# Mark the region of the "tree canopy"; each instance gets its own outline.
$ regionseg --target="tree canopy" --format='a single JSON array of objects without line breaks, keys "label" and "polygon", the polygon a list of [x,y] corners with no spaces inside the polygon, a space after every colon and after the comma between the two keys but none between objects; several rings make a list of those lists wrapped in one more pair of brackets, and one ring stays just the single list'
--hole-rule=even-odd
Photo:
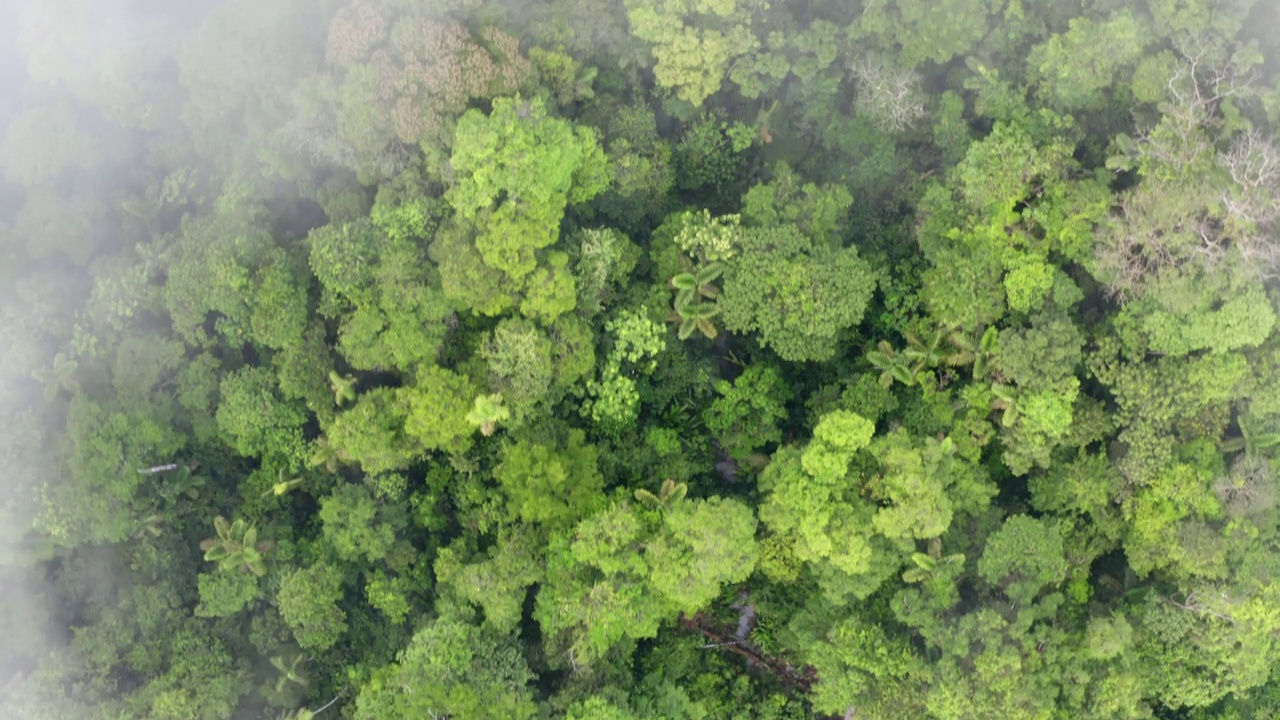
[{"label": "tree canopy", "polygon": [[526,0],[18,0],[0,3],[0,341],[0,708],[25,720],[1262,720],[1280,717],[1280,29],[1280,3],[1262,0]]}]

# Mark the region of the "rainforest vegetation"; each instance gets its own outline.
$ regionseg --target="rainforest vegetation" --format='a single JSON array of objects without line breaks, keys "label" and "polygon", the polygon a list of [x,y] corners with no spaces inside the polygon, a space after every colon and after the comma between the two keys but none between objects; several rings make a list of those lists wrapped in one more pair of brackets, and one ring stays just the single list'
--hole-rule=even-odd
[{"label": "rainforest vegetation", "polygon": [[9,0],[0,12],[0,715],[21,720],[1261,720],[1280,717],[1280,1],[1257,0]]}]

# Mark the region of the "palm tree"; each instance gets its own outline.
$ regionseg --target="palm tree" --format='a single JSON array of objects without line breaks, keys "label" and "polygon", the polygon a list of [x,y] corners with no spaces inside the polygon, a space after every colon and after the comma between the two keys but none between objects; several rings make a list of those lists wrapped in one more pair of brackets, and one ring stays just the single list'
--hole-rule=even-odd
[{"label": "palm tree", "polygon": [[684,304],[676,304],[671,320],[679,323],[678,337],[682,340],[687,340],[696,329],[709,339],[715,339],[718,334],[718,330],[711,319],[719,314],[719,308],[716,304],[707,302],[691,302]]},{"label": "palm tree", "polygon": [[312,452],[309,459],[309,464],[313,467],[322,467],[329,473],[337,473],[340,463],[346,459],[342,452],[333,446],[327,437],[322,436],[313,441]]},{"label": "palm tree", "polygon": [[676,483],[673,479],[667,478],[663,483],[657,495],[645,489],[637,489],[634,494],[635,498],[640,502],[651,508],[662,510],[667,509],[685,497],[688,488],[686,483]]},{"label": "palm tree", "polygon": [[763,104],[758,112],[754,125],[757,130],[758,137],[766,144],[772,143],[774,139],[772,131],[775,129],[773,123],[776,112],[780,106],[780,100],[774,99],[771,105],[766,108]]},{"label": "palm tree", "polygon": [[198,498],[204,486],[208,481],[207,477],[201,474],[196,474],[192,466],[183,465],[167,484],[175,489],[176,493],[184,494],[187,498],[194,500]]},{"label": "palm tree", "polygon": [[79,382],[74,378],[74,374],[78,368],[78,362],[69,358],[65,353],[59,352],[54,356],[52,368],[40,370],[32,373],[32,377],[43,384],[45,388],[44,395],[46,400],[53,400],[61,389],[73,394],[80,389]]},{"label": "palm tree", "polygon": [[[142,196],[132,196],[125,199],[120,203],[121,209],[129,215],[143,222],[149,231],[153,229],[156,219],[163,208],[165,200],[153,187]],[[136,244],[141,247],[143,243]]]},{"label": "palm tree", "polygon": [[281,496],[298,487],[303,483],[304,478],[300,476],[296,476],[286,479],[286,473],[284,468],[280,468],[278,472],[278,482],[274,483],[272,488],[263,493],[263,496],[274,493],[277,496]]},{"label": "palm tree", "polygon": [[695,331],[699,331],[709,339],[713,339],[718,335],[718,331],[712,320],[720,311],[714,300],[720,295],[720,289],[712,283],[723,274],[724,265],[715,261],[702,267],[676,275],[670,280],[670,284],[676,291],[670,320],[679,324],[679,336],[681,340],[688,339]]},{"label": "palm tree", "polygon": [[215,519],[214,524],[217,535],[201,542],[200,548],[205,551],[204,559],[209,562],[216,562],[223,568],[245,570],[261,577],[266,571],[262,556],[272,548],[273,544],[267,541],[257,541],[257,528],[241,519],[231,523],[224,517],[219,515]]},{"label": "palm tree", "polygon": [[1000,423],[1005,427],[1013,427],[1020,415],[1019,394],[1016,389],[1010,386],[996,384],[992,386],[992,391],[995,397],[992,402],[992,408],[1004,411]]},{"label": "palm tree", "polygon": [[135,251],[147,276],[152,276],[169,265],[172,252],[171,243],[161,237],[156,237],[153,230],[153,240],[148,242],[139,242],[135,244]]},{"label": "palm tree", "polygon": [[499,423],[509,420],[511,415],[510,410],[504,405],[502,395],[498,393],[494,394],[477,396],[473,403],[473,407],[465,416],[467,422],[478,427],[485,437],[491,436]]},{"label": "palm tree", "polygon": [[943,358],[945,363],[952,366],[972,365],[972,377],[976,380],[985,377],[988,369],[997,352],[998,331],[996,327],[992,326],[986,329],[977,341],[962,331],[952,332],[947,338],[949,343],[955,348],[955,352]]},{"label": "palm tree", "polygon": [[1280,433],[1272,432],[1261,432],[1255,426],[1251,415],[1243,414],[1238,417],[1237,422],[1241,435],[1222,441],[1219,445],[1220,450],[1225,453],[1230,453],[1244,451],[1246,457],[1257,457],[1261,450],[1274,447],[1280,445]]},{"label": "palm tree", "polygon": [[879,382],[882,387],[887,388],[891,387],[895,380],[909,386],[915,383],[916,371],[912,368],[904,354],[899,354],[887,341],[881,340],[877,346],[877,350],[867,351],[865,355],[868,361],[877,369],[881,371]]},{"label": "palm tree", "polygon": [[291,654],[273,656],[270,660],[271,664],[280,673],[275,684],[276,693],[283,693],[292,684],[297,685],[301,688],[305,688],[310,684],[303,667],[307,659],[301,652],[289,653]]},{"label": "palm tree", "polygon": [[335,403],[340,407],[356,398],[356,394],[355,389],[358,381],[351,375],[340,375],[335,371],[329,371],[329,377],[330,385],[335,397]]},{"label": "palm tree", "polygon": [[942,557],[942,542],[941,538],[936,537],[929,540],[926,553],[914,552],[911,558],[915,567],[909,568],[903,572],[902,577],[905,582],[912,583],[918,583],[929,579],[939,567],[957,563],[963,564],[965,560],[964,554],[957,553]]},{"label": "palm tree", "polygon": [[699,295],[704,298],[713,299],[717,297],[720,292],[719,288],[712,283],[722,275],[724,268],[722,264],[717,262],[712,262],[702,268],[676,275],[670,281],[671,286],[677,290],[677,294],[675,303],[677,307],[692,301]]},{"label": "palm tree", "polygon": [[159,514],[153,514],[141,520],[135,529],[133,535],[134,539],[140,539],[146,535],[153,537],[160,537],[163,533],[163,516]]},{"label": "palm tree", "polygon": [[933,335],[928,344],[923,343],[913,332],[906,333],[908,344],[901,354],[905,359],[913,363],[912,370],[913,374],[918,374],[926,368],[935,368],[947,358],[940,348],[946,336],[945,330],[940,328]]}]

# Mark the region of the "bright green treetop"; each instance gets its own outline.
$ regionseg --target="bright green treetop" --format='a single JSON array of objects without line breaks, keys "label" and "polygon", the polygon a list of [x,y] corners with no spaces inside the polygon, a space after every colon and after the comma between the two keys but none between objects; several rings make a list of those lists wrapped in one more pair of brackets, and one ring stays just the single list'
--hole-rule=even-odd
[{"label": "bright green treetop", "polygon": [[542,99],[525,100],[518,97],[497,99],[489,116],[472,109],[459,120],[450,164],[458,179],[445,198],[462,217],[475,221],[480,230],[475,243],[485,263],[506,273],[513,280],[523,280],[538,264],[535,251],[553,244],[559,238],[559,223],[567,206],[588,200],[603,191],[610,183],[610,171],[593,130],[550,116]]}]

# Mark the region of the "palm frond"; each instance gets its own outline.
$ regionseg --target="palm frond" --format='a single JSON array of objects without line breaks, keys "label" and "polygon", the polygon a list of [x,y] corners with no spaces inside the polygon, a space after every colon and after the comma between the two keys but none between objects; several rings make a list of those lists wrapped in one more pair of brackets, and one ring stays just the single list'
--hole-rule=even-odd
[{"label": "palm frond", "polygon": [[656,508],[660,506],[661,502],[658,497],[651,492],[645,489],[637,489],[634,493],[635,499],[645,505],[651,507]]},{"label": "palm frond", "polygon": [[673,288],[679,290],[693,290],[700,284],[694,274],[690,273],[681,273],[671,278],[670,283]]},{"label": "palm frond", "polygon": [[871,364],[878,369],[886,370],[892,367],[894,363],[890,356],[880,351],[868,351],[864,355]]},{"label": "palm frond", "polygon": [[719,278],[723,274],[724,268],[724,264],[717,262],[712,262],[697,271],[696,276],[696,285],[705,285]]}]

